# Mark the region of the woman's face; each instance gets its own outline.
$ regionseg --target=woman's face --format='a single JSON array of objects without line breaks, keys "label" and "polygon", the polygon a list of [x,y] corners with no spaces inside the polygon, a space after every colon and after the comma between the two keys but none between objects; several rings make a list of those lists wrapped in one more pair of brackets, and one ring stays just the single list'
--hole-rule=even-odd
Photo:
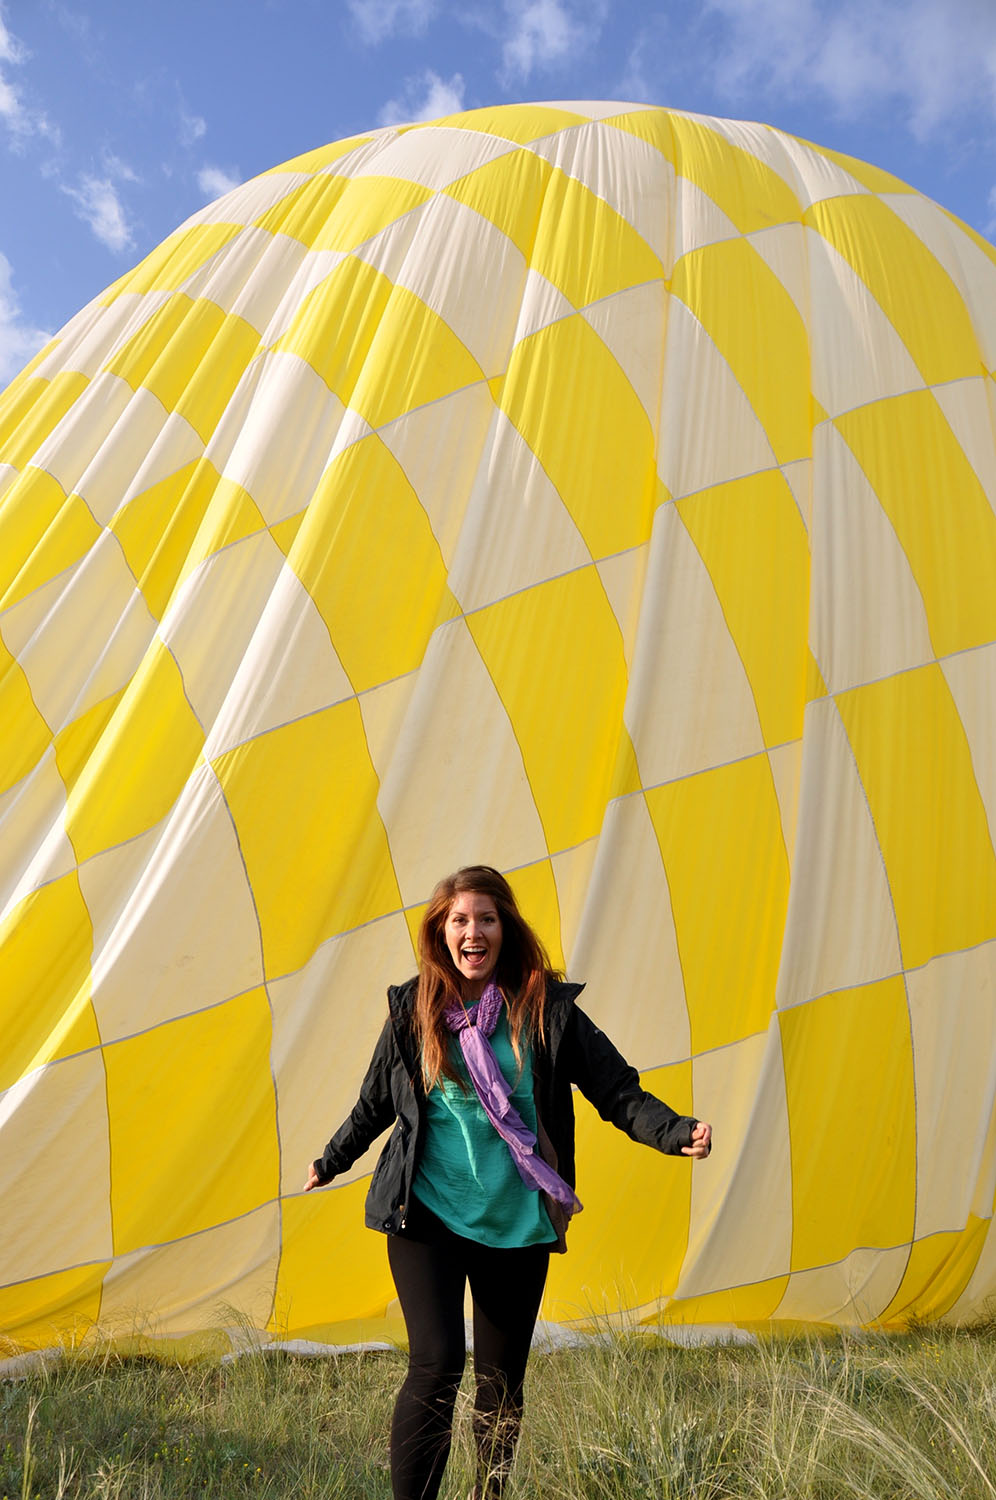
[{"label": "woman's face", "polygon": [[444,927],[444,938],[453,963],[464,982],[463,989],[471,998],[478,998],[496,968],[502,945],[502,925],[499,913],[492,898],[478,892],[464,892],[455,896],[448,911]]}]

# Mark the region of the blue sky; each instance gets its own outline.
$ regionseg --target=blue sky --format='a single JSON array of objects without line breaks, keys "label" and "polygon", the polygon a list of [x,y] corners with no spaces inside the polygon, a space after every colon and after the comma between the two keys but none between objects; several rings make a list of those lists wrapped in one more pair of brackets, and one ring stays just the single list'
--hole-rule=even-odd
[{"label": "blue sky", "polygon": [[986,235],[996,234],[996,0],[0,0],[0,165],[4,205],[0,225],[0,384],[77,310],[162,240],[186,216],[233,185],[306,149],[379,125],[513,100],[621,99],[769,123],[884,166],[946,206]]}]

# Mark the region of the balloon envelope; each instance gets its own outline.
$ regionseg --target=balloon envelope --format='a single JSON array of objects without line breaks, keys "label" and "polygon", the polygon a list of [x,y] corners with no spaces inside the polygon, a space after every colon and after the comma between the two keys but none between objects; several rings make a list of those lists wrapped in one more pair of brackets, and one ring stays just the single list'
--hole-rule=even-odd
[{"label": "balloon envelope", "polygon": [[0,401],[0,1189],[0,1329],[23,1347],[98,1329],[180,1335],[235,1323],[334,1341],[397,1327],[382,1240],[361,1227],[372,1153],[325,1193],[300,1193],[307,1166],[351,1105],[384,1015],[384,987],[414,971],[412,937],[435,880],[463,862],[501,866],[558,962],[588,984],[582,1001],[661,1096],[715,1124],[715,1155],[696,1168],[631,1145],[578,1101],[579,1193],[587,1206],[552,1274],[543,1316],[565,1322],[603,1313],[655,1323],[970,1321],[996,1289],[994,1090],[996,739],[996,251],[938,207],[883,172],[764,127],[621,103],[492,108],[338,142],[265,173],[202,210],[65,327]]}]

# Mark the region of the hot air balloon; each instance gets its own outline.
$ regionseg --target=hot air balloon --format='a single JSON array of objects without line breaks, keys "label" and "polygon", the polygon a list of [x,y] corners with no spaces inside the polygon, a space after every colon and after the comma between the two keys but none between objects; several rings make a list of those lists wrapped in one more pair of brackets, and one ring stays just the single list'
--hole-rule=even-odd
[{"label": "hot air balloon", "polygon": [[0,1328],[12,1349],[136,1331],[173,1339],[247,1322],[268,1336],[354,1342],[398,1329],[382,1241],[361,1226],[369,1156],[325,1193],[301,1194],[304,1168],[349,1107],[384,1015],[384,986],[413,972],[412,935],[435,879],[463,862],[499,866],[556,958],[587,983],[585,1006],[674,1108],[714,1120],[717,1151],[696,1173],[618,1140],[579,1102],[579,1189],[587,1207],[552,1275],[542,1316],[557,1324],[604,1316],[637,1325],[972,1321],[995,1291],[996,964],[996,251],[976,234],[889,174],[767,127],[624,103],[554,103],[484,109],[335,142],[265,173],[205,207],[67,324],[0,401]]}]

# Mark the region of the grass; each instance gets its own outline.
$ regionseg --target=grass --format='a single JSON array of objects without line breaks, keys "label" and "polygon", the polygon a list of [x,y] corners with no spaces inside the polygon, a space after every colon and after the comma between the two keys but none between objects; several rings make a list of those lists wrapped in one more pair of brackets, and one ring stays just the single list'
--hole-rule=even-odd
[{"label": "grass", "polygon": [[[829,1338],[685,1349],[623,1337],[532,1359],[527,1385],[527,1416],[509,1500],[837,1500],[996,1500],[996,1327],[970,1332],[924,1328],[902,1335]],[[105,1351],[70,1356],[24,1379],[0,1384],[0,1500],[170,1500],[190,1496],[390,1500],[386,1431],[405,1356],[391,1351],[314,1361],[254,1354],[225,1366],[214,1363],[177,1365]],[[458,1407],[457,1438],[442,1494],[449,1500],[463,1500],[471,1485],[468,1381]]]}]

